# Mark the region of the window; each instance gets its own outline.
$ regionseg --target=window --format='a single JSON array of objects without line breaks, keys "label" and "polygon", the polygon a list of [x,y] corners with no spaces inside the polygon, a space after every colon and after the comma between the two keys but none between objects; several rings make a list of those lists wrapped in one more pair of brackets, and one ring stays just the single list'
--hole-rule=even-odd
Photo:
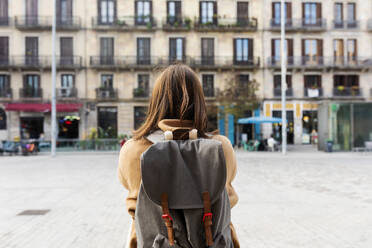
[{"label": "window", "polygon": [[359,82],[359,76],[357,75],[334,75],[334,95],[337,96],[359,96],[361,92],[360,93]]},{"label": "window", "polygon": [[6,111],[5,113],[4,109],[0,108],[0,130],[4,130],[7,129],[6,116]]},{"label": "window", "polygon": [[247,74],[241,74],[237,76],[239,77],[238,78],[239,88],[243,89],[247,89],[248,88],[249,80],[249,75]]},{"label": "window", "polygon": [[170,38],[169,41],[170,41],[169,46],[169,61],[171,62],[180,61],[184,61],[185,57],[185,47],[184,42],[185,44],[185,39],[183,38]]},{"label": "window", "polygon": [[213,65],[214,63],[214,38],[202,38],[201,41],[201,46],[202,64],[205,65]]},{"label": "window", "polygon": [[141,106],[138,106],[134,107],[134,129],[138,129],[144,122],[146,118],[147,107]]},{"label": "window", "polygon": [[150,22],[152,22],[152,1],[147,1],[143,0],[141,1],[139,0],[135,2],[135,5],[136,25],[145,25]]},{"label": "window", "polygon": [[321,21],[322,16],[321,11],[321,3],[303,3],[303,24],[306,25],[321,25],[322,22]]},{"label": "window", "polygon": [[199,22],[202,24],[217,24],[217,3],[214,1],[202,1],[201,0],[199,9],[200,13],[199,12],[200,16]]},{"label": "window", "polygon": [[357,27],[356,14],[356,7],[355,3],[348,3],[347,6],[347,27],[349,28],[353,28]]},{"label": "window", "polygon": [[36,65],[39,63],[38,54],[38,37],[27,37],[25,38],[26,46],[26,64],[29,65]]},{"label": "window", "polygon": [[150,64],[151,62],[151,57],[150,42],[150,38],[137,38],[137,63],[140,64]]},{"label": "window", "polygon": [[203,74],[202,77],[202,84],[203,90],[205,97],[215,97],[214,90],[214,75],[212,74]]},{"label": "window", "polygon": [[60,40],[60,64],[63,65],[72,65],[73,63],[73,38],[71,37],[61,37]]},{"label": "window", "polygon": [[58,0],[57,3],[57,24],[63,25],[67,25],[72,24],[72,8],[73,4],[72,1],[74,0]]},{"label": "window", "polygon": [[148,97],[149,95],[149,75],[147,74],[138,74],[137,83],[138,84],[136,89],[134,89],[134,97]]},{"label": "window", "polygon": [[116,19],[116,1],[114,0],[99,0],[98,10],[98,14],[99,24],[102,25],[108,25],[113,23]]},{"label": "window", "polygon": [[335,3],[335,8],[334,12],[335,17],[334,24],[335,28],[343,28],[343,4],[341,3]]},{"label": "window", "polygon": [[61,88],[74,88],[75,82],[74,83],[75,76],[72,74],[62,74],[61,77]]},{"label": "window", "polygon": [[5,26],[9,25],[8,8],[8,0],[0,0],[0,26]]},{"label": "window", "polygon": [[322,64],[323,62],[323,41],[319,39],[305,39],[307,40],[302,40],[302,50],[303,60],[303,64],[310,64],[308,65],[315,64]]},{"label": "window", "polygon": [[22,88],[23,97],[41,97],[40,80],[40,76],[38,75],[33,74],[29,74],[24,76],[23,89]]},{"label": "window", "polygon": [[317,97],[322,96],[322,88],[321,75],[305,75],[304,78],[304,88],[305,96],[310,97]]},{"label": "window", "polygon": [[[272,39],[272,63],[275,64],[279,64],[281,60],[281,43],[280,39]],[[287,59],[287,63],[289,64],[293,64],[293,39],[286,39],[285,42],[285,49],[287,53],[288,58]]]},{"label": "window", "polygon": [[234,63],[237,64],[252,64],[253,62],[253,39],[243,38],[238,38],[234,39]]},{"label": "window", "polygon": [[114,38],[108,37],[104,37],[100,38],[100,61],[101,65],[110,65],[114,63]]},{"label": "window", "polygon": [[[273,2],[272,5],[272,20],[271,24],[274,26],[279,26],[281,23],[281,3],[279,2]],[[291,25],[292,13],[292,3],[286,2],[284,6],[285,10],[284,9],[285,14],[286,26]]]},{"label": "window", "polygon": [[98,110],[98,128],[100,131],[98,132],[99,138],[117,138],[117,108],[115,107],[99,107]]},{"label": "window", "polygon": [[347,54],[348,62],[356,62],[357,60],[357,40],[355,39],[348,39],[347,42]]},{"label": "window", "polygon": [[10,77],[9,75],[8,75],[0,75],[0,97],[4,97],[8,98],[11,97]]},{"label": "window", "polygon": [[108,89],[112,89],[113,87],[113,75],[111,74],[102,74],[101,77],[101,88]]},{"label": "window", "polygon": [[337,64],[343,64],[344,62],[344,40],[342,39],[335,39],[334,42],[334,62]]},{"label": "window", "polygon": [[245,26],[249,24],[249,3],[247,2],[237,2],[237,21],[238,25],[243,26]]},{"label": "window", "polygon": [[25,10],[26,15],[25,24],[28,25],[37,25],[38,23],[38,0],[26,0],[26,12]]},{"label": "window", "polygon": [[0,37],[0,65],[8,65],[9,63],[9,38],[7,37]]},{"label": "window", "polygon": [[168,1],[167,4],[167,23],[174,25],[177,21],[179,25],[182,21],[182,14],[181,5],[181,1]]},{"label": "window", "polygon": [[[277,97],[281,96],[281,75],[274,75],[274,96]],[[290,75],[286,75],[287,90],[286,93],[287,96],[291,96],[293,95],[292,88],[292,76]]]}]

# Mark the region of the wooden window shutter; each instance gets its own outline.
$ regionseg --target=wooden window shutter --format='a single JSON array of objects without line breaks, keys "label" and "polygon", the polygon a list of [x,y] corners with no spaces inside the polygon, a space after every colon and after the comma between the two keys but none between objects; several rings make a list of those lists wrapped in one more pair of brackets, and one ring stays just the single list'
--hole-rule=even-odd
[{"label": "wooden window shutter", "polygon": [[175,4],[176,17],[179,18],[183,17],[182,16],[182,10],[181,1],[176,1]]},{"label": "wooden window shutter", "polygon": [[115,0],[113,1],[114,7],[114,21],[118,20],[117,19],[117,1]]},{"label": "wooden window shutter", "polygon": [[199,4],[199,23],[202,23],[202,3],[204,2],[200,1]]},{"label": "wooden window shutter", "polygon": [[254,50],[253,47],[254,49],[253,39],[248,39],[248,58],[249,60],[253,60],[254,54],[253,55]]},{"label": "wooden window shutter", "polygon": [[217,2],[213,2],[213,23],[216,24],[217,24],[218,20],[217,9]]},{"label": "wooden window shutter", "polygon": [[304,20],[305,16],[305,3],[302,3],[302,17]]},{"label": "wooden window shutter", "polygon": [[288,52],[288,57],[293,57],[293,39],[289,39],[287,40]]},{"label": "wooden window shutter", "polygon": [[182,38],[182,54],[183,60],[186,56],[186,39],[184,38]]},{"label": "wooden window shutter", "polygon": [[275,14],[275,4],[277,3],[273,2],[272,3],[272,18],[274,19],[276,17]]},{"label": "wooden window shutter", "polygon": [[236,48],[236,43],[237,39],[235,37],[233,40],[233,49],[234,53],[233,56],[235,62],[236,60],[237,53]]},{"label": "wooden window shutter", "polygon": [[302,47],[301,48],[302,52],[302,56],[305,56],[305,39],[302,39]]},{"label": "wooden window shutter", "polygon": [[316,12],[317,10],[317,19],[321,19],[322,17],[322,7],[321,3],[316,3],[317,8]]},{"label": "wooden window shutter", "polygon": [[317,46],[318,50],[317,52],[317,56],[323,56],[323,40],[319,39],[317,41]]},{"label": "wooden window shutter", "polygon": [[275,39],[272,39],[271,42],[271,54],[273,58],[275,55]]},{"label": "wooden window shutter", "polygon": [[[149,1],[150,15],[152,18],[153,14],[152,1]],[[152,21],[152,20],[151,19],[151,21]]]},{"label": "wooden window shutter", "polygon": [[293,3],[290,2],[286,3],[287,7],[287,19],[291,19],[292,17],[292,4]]}]

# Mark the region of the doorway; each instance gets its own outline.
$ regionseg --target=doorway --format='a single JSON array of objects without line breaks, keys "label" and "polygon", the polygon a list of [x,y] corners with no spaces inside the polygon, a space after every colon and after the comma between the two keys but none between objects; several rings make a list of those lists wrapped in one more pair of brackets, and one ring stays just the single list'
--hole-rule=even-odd
[{"label": "doorway", "polygon": [[[287,122],[287,144],[294,144],[294,118],[293,111],[288,111],[286,112]],[[281,142],[282,138],[282,124],[280,123],[274,123],[273,126],[273,130],[274,138],[279,142]],[[272,114],[273,117],[280,118],[282,117],[282,112],[280,111],[273,111]]]},{"label": "doorway", "polygon": [[37,139],[41,136],[39,135],[44,132],[43,128],[44,118],[45,117],[21,117],[20,120],[20,131],[21,139]]}]

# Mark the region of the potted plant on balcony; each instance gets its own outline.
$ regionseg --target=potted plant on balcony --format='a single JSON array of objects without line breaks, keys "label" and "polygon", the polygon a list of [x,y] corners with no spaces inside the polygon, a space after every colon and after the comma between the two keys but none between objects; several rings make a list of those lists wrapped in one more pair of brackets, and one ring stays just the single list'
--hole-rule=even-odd
[{"label": "potted plant on balcony", "polygon": [[118,26],[126,26],[126,24],[125,20],[123,20],[117,19],[116,22]]},{"label": "potted plant on balcony", "polygon": [[189,17],[185,17],[184,21],[187,28],[190,29],[191,29],[191,25],[192,21]]}]

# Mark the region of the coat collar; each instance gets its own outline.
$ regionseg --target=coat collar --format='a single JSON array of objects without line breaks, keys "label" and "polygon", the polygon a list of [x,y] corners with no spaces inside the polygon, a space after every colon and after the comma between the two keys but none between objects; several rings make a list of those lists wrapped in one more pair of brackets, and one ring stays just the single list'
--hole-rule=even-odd
[{"label": "coat collar", "polygon": [[193,121],[189,120],[170,119],[163,119],[158,123],[158,127],[163,131],[172,131],[172,132],[176,130],[189,130],[193,129]]}]

